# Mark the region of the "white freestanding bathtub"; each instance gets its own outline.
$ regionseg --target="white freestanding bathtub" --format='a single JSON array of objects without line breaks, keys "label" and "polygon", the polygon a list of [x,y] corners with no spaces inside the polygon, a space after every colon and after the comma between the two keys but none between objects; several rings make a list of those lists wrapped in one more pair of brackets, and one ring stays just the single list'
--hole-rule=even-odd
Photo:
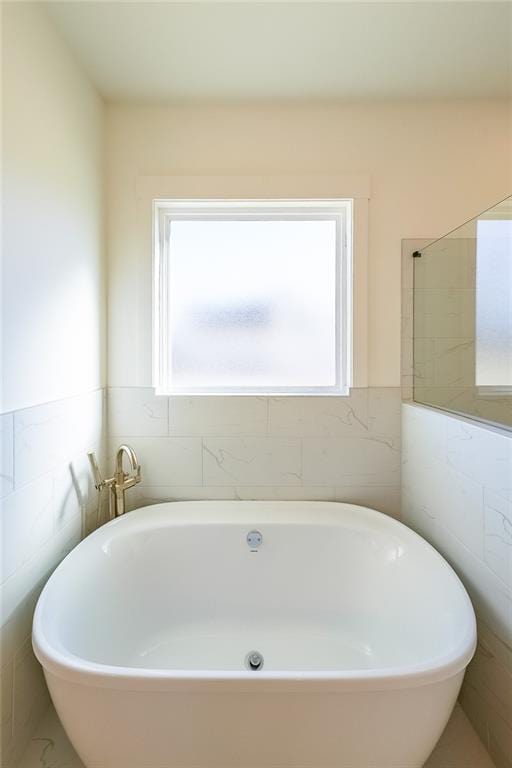
[{"label": "white freestanding bathtub", "polygon": [[[418,535],[389,517],[366,508],[346,504],[314,502],[178,502],[142,508],[105,525],[82,542],[57,568],[41,595],[34,618],[33,645],[45,673],[57,713],[87,768],[416,768],[423,765],[449,718],[476,641],[474,611],[462,585],[445,560]],[[254,669],[247,665],[250,652]]]}]

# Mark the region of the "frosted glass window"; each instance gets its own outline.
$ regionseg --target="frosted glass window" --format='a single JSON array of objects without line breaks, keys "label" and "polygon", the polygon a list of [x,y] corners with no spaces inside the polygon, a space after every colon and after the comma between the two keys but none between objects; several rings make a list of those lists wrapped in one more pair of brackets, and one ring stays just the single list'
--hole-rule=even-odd
[{"label": "frosted glass window", "polygon": [[349,272],[346,254],[348,219],[348,206],[286,205],[281,202],[274,206],[203,204],[200,210],[160,205],[157,243],[155,345],[157,364],[155,371],[157,390],[166,394],[223,393],[346,393],[348,385],[348,290]]},{"label": "frosted glass window", "polygon": [[476,314],[476,386],[512,389],[512,220],[502,220],[482,219],[477,222]]}]

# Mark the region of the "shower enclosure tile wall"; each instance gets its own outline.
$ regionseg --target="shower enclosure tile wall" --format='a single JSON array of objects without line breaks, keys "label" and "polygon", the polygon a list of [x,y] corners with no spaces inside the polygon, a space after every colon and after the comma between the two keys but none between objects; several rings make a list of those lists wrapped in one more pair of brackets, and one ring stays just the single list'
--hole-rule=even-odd
[{"label": "shower enclosure tile wall", "polygon": [[109,456],[120,442],[127,441],[136,449],[143,467],[143,483],[129,494],[130,506],[172,499],[299,499],[341,500],[368,505],[395,516],[399,516],[400,460],[400,388],[353,389],[349,397],[188,397],[170,398],[154,396],[152,388],[117,387],[109,389]]},{"label": "shower enclosure tile wall", "polygon": [[451,563],[469,591],[476,610],[479,624],[479,641],[475,659],[469,666],[461,696],[461,703],[489,750],[498,768],[510,768],[512,751],[512,713],[510,693],[512,689],[512,439],[505,433],[431,409],[405,404],[402,409],[403,439],[402,494],[402,513],[404,521],[431,542]]},{"label": "shower enclosure tile wall", "polygon": [[[467,353],[467,348],[448,347],[443,357],[418,359],[420,344],[429,341],[429,333],[440,341],[443,334],[457,335],[463,346],[468,327],[475,323],[468,305],[468,278],[472,269],[466,245],[456,241],[448,258],[433,262],[419,289],[414,292],[415,307],[416,365],[413,370],[413,269],[426,270],[427,264],[418,267],[412,253],[427,246],[426,240],[405,240],[402,251],[402,369],[403,399],[407,401],[402,407],[402,514],[404,521],[427,539],[449,560],[469,591],[477,613],[479,640],[476,655],[467,672],[460,701],[499,768],[512,768],[512,736],[512,437],[511,432],[413,403],[413,378],[439,373],[446,374],[458,355]],[[470,390],[464,400],[476,415],[492,419],[488,404],[481,413],[477,397]],[[427,300],[431,311],[422,314],[420,304]],[[457,407],[447,400],[446,407]],[[436,302],[437,291],[442,294]]]}]

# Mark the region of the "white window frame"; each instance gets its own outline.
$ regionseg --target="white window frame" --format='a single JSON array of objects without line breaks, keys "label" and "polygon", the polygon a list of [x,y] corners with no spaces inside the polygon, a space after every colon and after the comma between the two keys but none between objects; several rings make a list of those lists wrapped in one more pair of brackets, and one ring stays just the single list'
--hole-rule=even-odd
[{"label": "white window frame", "polygon": [[[352,253],[353,227],[353,199],[300,200],[190,200],[161,199],[153,200],[153,384],[156,394],[170,396],[215,395],[280,395],[310,395],[347,396],[350,390],[352,373]],[[169,250],[171,224],[173,220],[191,220],[195,219],[221,220],[327,220],[336,222],[336,275],[335,350],[336,384],[331,387],[227,387],[176,388],[168,378],[169,325],[168,267],[171,256]]]}]

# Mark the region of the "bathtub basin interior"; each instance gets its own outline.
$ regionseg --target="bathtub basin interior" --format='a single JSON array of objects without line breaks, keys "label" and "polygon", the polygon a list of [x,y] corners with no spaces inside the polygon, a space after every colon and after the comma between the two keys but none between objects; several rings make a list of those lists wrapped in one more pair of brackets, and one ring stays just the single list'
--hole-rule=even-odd
[{"label": "bathtub basin interior", "polygon": [[[255,676],[344,676],[449,675],[464,669],[473,651],[475,635],[474,616],[465,590],[447,563],[417,535],[389,517],[361,507],[333,503],[187,502],[162,504],[138,510],[99,529],[76,548],[49,581],[37,609],[34,628],[36,652],[47,669],[107,674],[130,674]],[[246,668],[246,655],[258,650],[265,662],[257,673]],[[262,532],[264,542],[253,552],[246,542],[247,533],[254,528]]]}]

